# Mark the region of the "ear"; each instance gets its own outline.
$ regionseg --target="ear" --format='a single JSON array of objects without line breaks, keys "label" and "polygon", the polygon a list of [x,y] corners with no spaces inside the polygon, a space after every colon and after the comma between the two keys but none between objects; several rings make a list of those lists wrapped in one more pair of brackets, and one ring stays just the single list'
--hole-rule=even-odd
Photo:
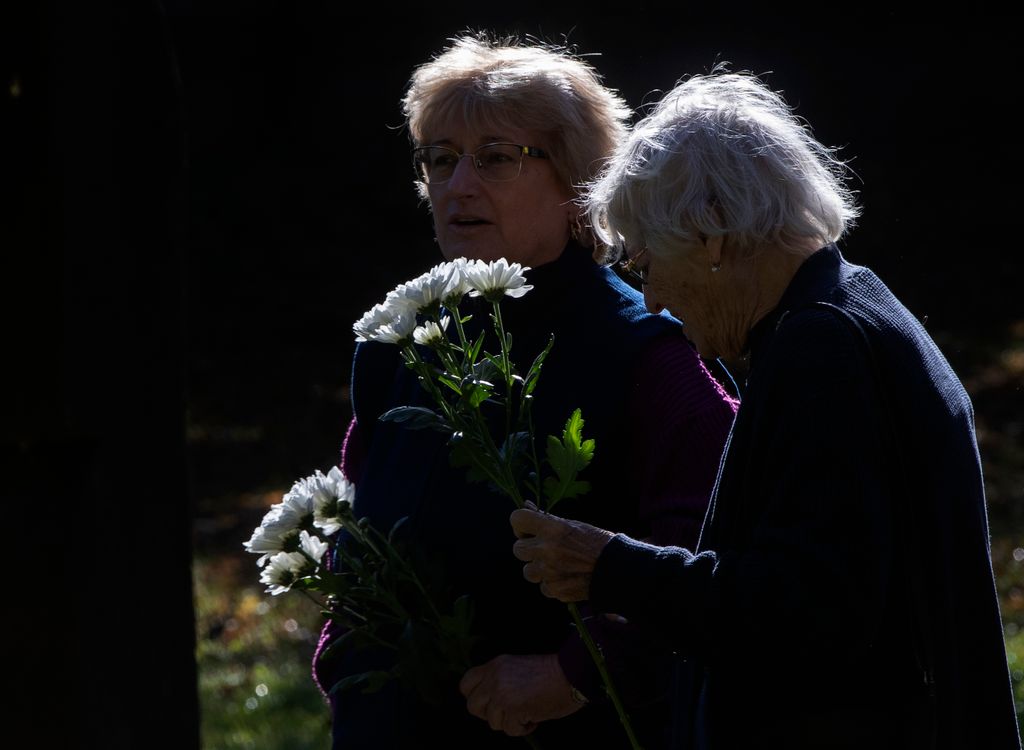
[{"label": "ear", "polygon": [[713,266],[717,266],[721,264],[722,256],[722,249],[724,241],[724,235],[716,235],[706,239],[704,243],[708,256],[709,263]]}]

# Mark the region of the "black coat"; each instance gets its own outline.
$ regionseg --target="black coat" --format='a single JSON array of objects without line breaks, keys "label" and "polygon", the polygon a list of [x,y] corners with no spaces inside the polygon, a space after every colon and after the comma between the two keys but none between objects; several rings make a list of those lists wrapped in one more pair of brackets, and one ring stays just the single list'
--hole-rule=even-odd
[{"label": "black coat", "polygon": [[[648,547],[620,535],[602,553],[592,583],[592,604],[646,624],[685,655],[695,675],[680,699],[684,719],[680,742],[712,750],[747,747],[896,748],[934,747],[1008,750],[1020,747],[991,562],[983,482],[970,400],[952,369],[924,329],[870,270],[847,263],[831,245],[804,262],[778,305],[751,333],[749,377],[697,551]],[[869,346],[841,312],[814,303],[825,301],[849,313],[867,335]],[[929,701],[926,674],[934,678],[934,701]]]}]

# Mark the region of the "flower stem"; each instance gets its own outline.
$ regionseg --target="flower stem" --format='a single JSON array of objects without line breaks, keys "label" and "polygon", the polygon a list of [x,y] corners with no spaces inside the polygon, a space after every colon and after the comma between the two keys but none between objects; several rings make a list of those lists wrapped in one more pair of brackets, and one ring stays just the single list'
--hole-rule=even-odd
[{"label": "flower stem", "polygon": [[459,338],[460,345],[464,353],[469,345],[465,333],[459,308],[457,304],[453,304],[449,309],[448,307],[454,321]]},{"label": "flower stem", "polygon": [[641,750],[641,747],[634,733],[627,714],[614,686],[611,676],[607,669],[604,659],[585,624],[575,603],[568,603],[568,607],[575,623],[588,650],[598,669],[606,691],[616,710],[633,750]]},{"label": "flower stem", "polygon": [[532,413],[532,401],[525,401],[520,409],[526,412],[527,427],[530,443],[530,449],[536,480],[534,489],[535,499],[535,503],[538,508],[543,507],[542,496],[542,479],[541,466],[536,447],[536,441]]},{"label": "flower stem", "polygon": [[500,340],[503,369],[503,373],[505,378],[506,392],[505,402],[506,406],[506,419],[505,434],[509,434],[511,427],[511,420],[513,375],[511,365],[507,338],[505,333],[501,311],[500,302],[493,303],[495,325]]}]

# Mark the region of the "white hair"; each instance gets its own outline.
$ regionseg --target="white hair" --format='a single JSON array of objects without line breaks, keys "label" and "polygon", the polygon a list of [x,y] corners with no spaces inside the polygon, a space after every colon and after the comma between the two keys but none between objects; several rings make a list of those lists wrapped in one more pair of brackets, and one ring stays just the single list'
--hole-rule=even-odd
[{"label": "white hair", "polygon": [[790,249],[809,237],[826,243],[839,239],[860,212],[845,181],[849,170],[832,149],[820,144],[782,98],[752,74],[723,72],[719,65],[709,74],[682,79],[634,128],[598,180],[588,186],[583,200],[596,233],[606,245],[620,247],[622,241],[646,247],[657,254],[719,234],[735,247],[750,250],[771,246]]}]

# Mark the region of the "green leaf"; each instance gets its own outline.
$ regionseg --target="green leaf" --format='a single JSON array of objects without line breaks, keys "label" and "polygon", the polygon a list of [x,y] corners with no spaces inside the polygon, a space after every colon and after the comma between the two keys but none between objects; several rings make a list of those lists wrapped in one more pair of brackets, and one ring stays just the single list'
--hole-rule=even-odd
[{"label": "green leaf", "polygon": [[547,500],[547,510],[551,510],[559,500],[578,496],[589,491],[590,487],[589,482],[577,481],[578,474],[589,465],[593,458],[595,443],[593,439],[584,440],[582,434],[584,423],[580,409],[575,409],[567,421],[560,440],[554,436],[547,436],[547,461],[558,478],[549,477],[543,481],[544,494]]},{"label": "green leaf", "polygon": [[331,596],[342,596],[351,587],[351,578],[347,574],[325,571],[319,589],[324,595]]},{"label": "green leaf", "polygon": [[493,384],[486,381],[478,381],[474,380],[464,385],[461,401],[470,409],[477,409],[482,403],[488,399],[493,391]]},{"label": "green leaf", "polygon": [[467,355],[468,360],[471,365],[476,362],[483,345],[485,338],[485,332],[482,330],[475,342],[471,345]]},{"label": "green leaf", "polygon": [[335,692],[347,690],[363,685],[362,693],[371,693],[379,691],[387,682],[394,678],[394,675],[388,671],[375,670],[347,676],[333,685],[327,693],[332,696]]},{"label": "green leaf", "polygon": [[450,377],[446,375],[439,375],[437,378],[438,381],[449,388],[457,394],[461,395],[462,391],[459,383],[454,380]]},{"label": "green leaf", "polygon": [[402,406],[391,409],[380,416],[380,421],[390,421],[403,424],[410,429],[430,429],[447,434],[452,432],[451,426],[437,413],[424,407]]},{"label": "green leaf", "polygon": [[403,681],[416,689],[422,699],[430,705],[440,705],[443,694],[439,682],[461,666],[446,662],[438,643],[437,634],[432,628],[420,622],[410,620],[406,624],[398,640],[398,657],[400,668],[400,677]]},{"label": "green leaf", "polygon": [[480,454],[480,449],[474,446],[471,441],[460,433],[456,433],[459,437],[454,437],[450,442],[449,460],[451,465],[456,468],[463,468],[467,469],[466,478],[468,482],[483,482],[488,480],[487,475],[478,468],[472,457]]},{"label": "green leaf", "polygon": [[501,366],[501,362],[490,355],[486,354],[485,359],[474,364],[471,370],[471,374],[466,377],[470,380],[487,382],[490,385],[499,380],[503,380]]},{"label": "green leaf", "polygon": [[529,396],[533,392],[537,385],[541,369],[544,362],[553,347],[555,337],[552,333],[544,350],[536,357],[529,370],[526,377],[523,392],[523,396]]},{"label": "green leaf", "polygon": [[525,431],[511,433],[499,448],[500,460],[507,466],[513,480],[518,485],[522,486],[524,482],[524,476],[530,465],[530,449],[531,445],[530,434]]},{"label": "green leaf", "polygon": [[525,454],[529,447],[529,440],[530,436],[528,432],[520,431],[509,435],[499,449],[501,458],[513,461]]},{"label": "green leaf", "polygon": [[545,496],[549,497],[548,511],[560,500],[579,496],[588,493],[591,487],[590,483],[586,481],[573,481],[566,484],[553,477],[547,477],[544,482],[544,488]]},{"label": "green leaf", "polygon": [[[500,374],[502,380],[506,379],[504,364],[501,359],[489,353],[485,353],[485,361],[490,363],[493,367],[496,374]],[[511,368],[511,361],[510,366]]]},{"label": "green leaf", "polygon": [[474,612],[471,598],[467,595],[462,595],[454,602],[451,615],[442,615],[439,622],[440,636],[439,644],[447,662],[456,667],[458,672],[464,671],[470,664],[470,658],[473,645],[479,641],[479,637],[474,636],[472,631]]}]

